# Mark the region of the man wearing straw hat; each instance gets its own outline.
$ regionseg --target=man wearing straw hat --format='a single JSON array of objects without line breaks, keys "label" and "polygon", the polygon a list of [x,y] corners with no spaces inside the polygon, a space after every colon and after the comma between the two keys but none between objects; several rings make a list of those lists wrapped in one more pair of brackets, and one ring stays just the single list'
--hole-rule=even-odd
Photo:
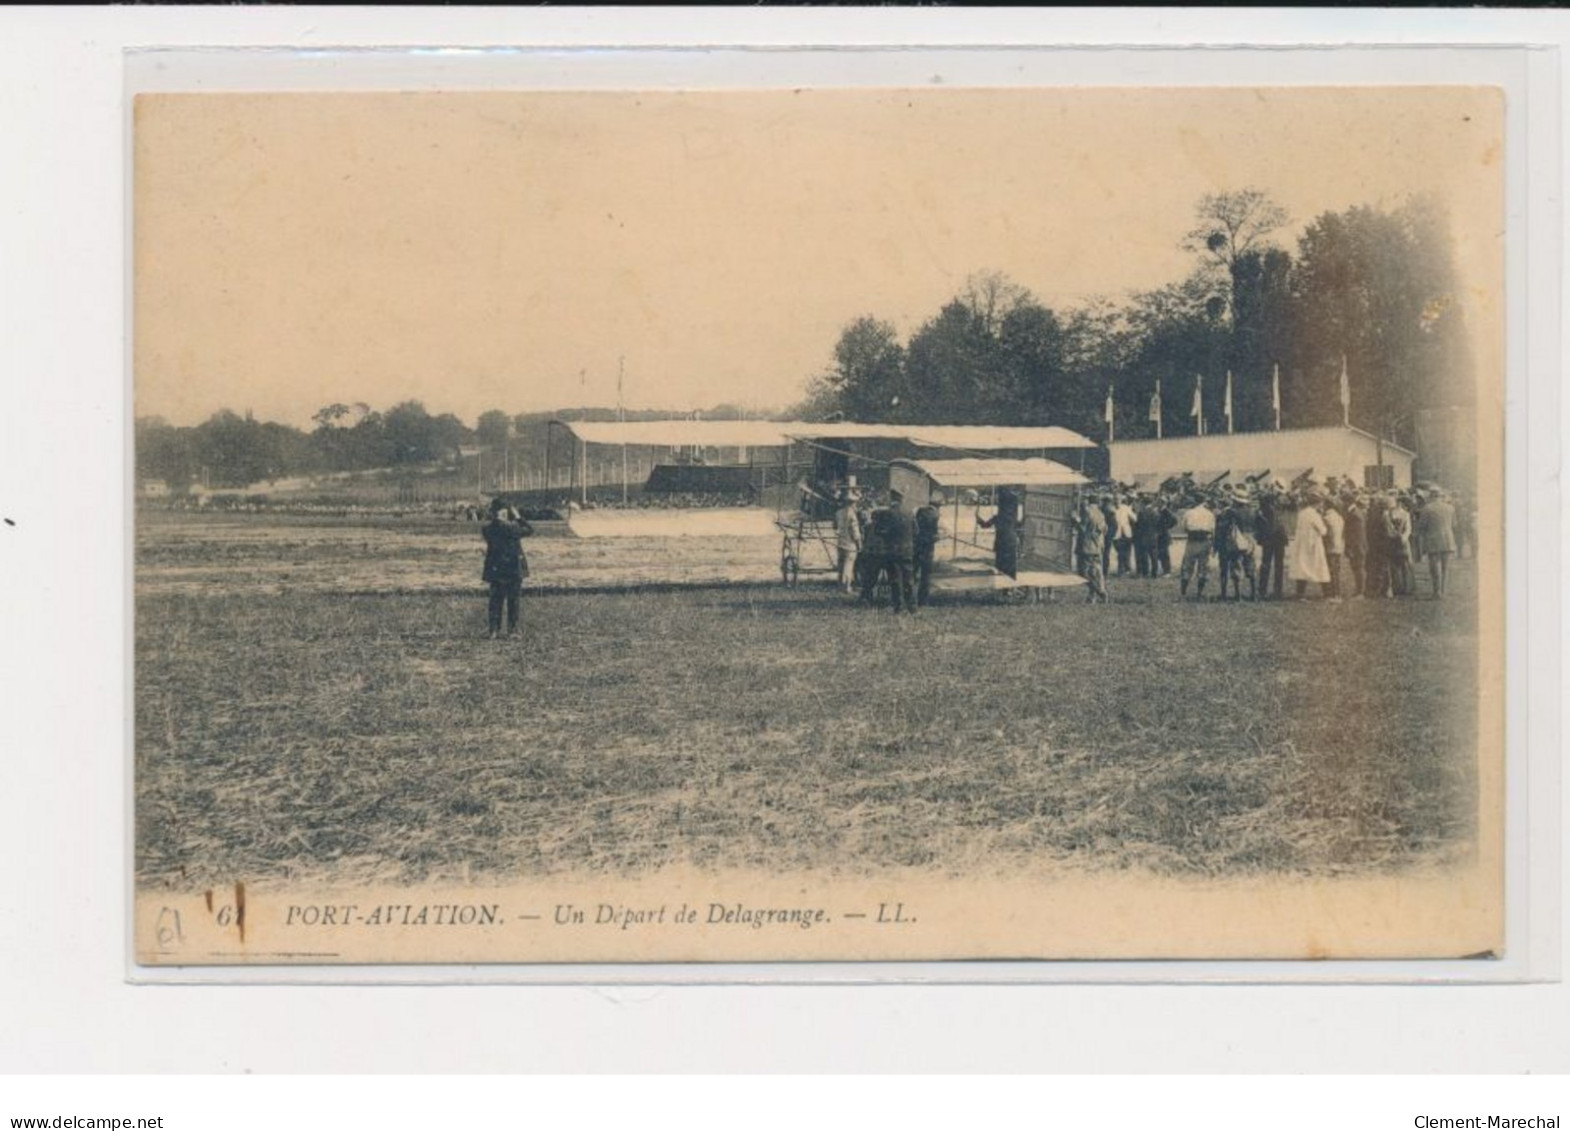
[{"label": "man wearing straw hat", "polygon": [[855,501],[849,488],[840,488],[834,519],[837,556],[837,580],[841,591],[848,594],[852,592],[855,561],[861,544],[860,525],[855,506]]}]

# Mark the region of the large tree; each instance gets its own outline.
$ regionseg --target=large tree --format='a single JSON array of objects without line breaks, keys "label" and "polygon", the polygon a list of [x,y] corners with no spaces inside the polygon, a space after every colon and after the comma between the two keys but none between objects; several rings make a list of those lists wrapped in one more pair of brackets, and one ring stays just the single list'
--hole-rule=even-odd
[{"label": "large tree", "polygon": [[1442,212],[1432,203],[1418,200],[1388,212],[1364,206],[1318,216],[1301,238],[1294,284],[1295,359],[1292,389],[1305,418],[1323,423],[1339,419],[1338,379],[1343,357],[1349,374],[1352,421],[1411,442],[1413,413],[1425,407],[1471,403],[1471,368],[1449,240]]},{"label": "large tree", "polygon": [[493,409],[482,413],[477,419],[476,435],[479,443],[488,448],[500,447],[507,441],[511,419],[508,414],[500,410]]},{"label": "large tree", "polygon": [[846,326],[835,346],[833,367],[821,380],[837,400],[839,409],[852,420],[887,420],[899,409],[902,396],[905,392],[905,353],[892,324],[864,315]]},{"label": "large tree", "polygon": [[1229,283],[1228,297],[1235,315],[1240,266],[1246,257],[1269,246],[1270,237],[1289,222],[1289,213],[1260,189],[1247,188],[1233,191],[1204,194],[1196,207],[1196,225],[1184,237],[1183,248],[1200,254],[1211,269],[1223,275]]}]

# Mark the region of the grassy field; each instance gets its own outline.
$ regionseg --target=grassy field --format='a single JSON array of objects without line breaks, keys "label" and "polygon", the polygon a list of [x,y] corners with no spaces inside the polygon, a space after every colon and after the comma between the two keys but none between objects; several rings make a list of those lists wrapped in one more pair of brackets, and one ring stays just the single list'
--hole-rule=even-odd
[{"label": "grassy field", "polygon": [[210,881],[472,881],[583,872],[630,873],[665,864],[858,872],[913,865],[952,875],[1048,869],[1142,869],[1193,876],[1369,873],[1434,864],[1467,852],[1475,823],[1476,613],[1469,563],[1462,563],[1450,601],[1290,602],[1238,606],[1176,602],[1176,581],[1112,581],[1112,606],[960,599],[903,619],[859,607],[822,586],[528,595],[522,640],[488,642],[471,543],[456,588],[400,591],[363,583],[289,585],[292,575],[344,574],[345,546],[377,577],[427,555],[459,554],[448,538],[375,539],[357,528],[319,539],[260,538],[238,519],[229,535],[154,523],[139,531],[136,689],[137,865],[140,882],[157,886]]}]

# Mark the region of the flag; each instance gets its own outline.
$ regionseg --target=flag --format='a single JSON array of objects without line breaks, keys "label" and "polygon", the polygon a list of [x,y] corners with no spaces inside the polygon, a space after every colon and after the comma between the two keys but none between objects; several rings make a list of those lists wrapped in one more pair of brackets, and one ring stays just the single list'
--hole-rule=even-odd
[{"label": "flag", "polygon": [[1104,412],[1104,421],[1110,425],[1114,419],[1114,408],[1113,387],[1109,385]]},{"label": "flag", "polygon": [[1203,435],[1204,422],[1202,400],[1202,375],[1196,375],[1196,383],[1190,415],[1197,420],[1198,434]]},{"label": "flag", "polygon": [[1281,401],[1279,363],[1273,365],[1272,388],[1272,405],[1276,430],[1280,430]]},{"label": "flag", "polygon": [[1346,423],[1349,415],[1350,398],[1349,377],[1346,357],[1343,353],[1342,364],[1339,379],[1339,402],[1343,409],[1344,424]]},{"label": "flag", "polygon": [[1226,384],[1224,402],[1224,415],[1230,420],[1233,416],[1232,393],[1232,375],[1229,369],[1226,375]]},{"label": "flag", "polygon": [[1161,420],[1161,403],[1160,384],[1158,379],[1156,386],[1155,391],[1151,399],[1148,417],[1149,421],[1158,422]]}]

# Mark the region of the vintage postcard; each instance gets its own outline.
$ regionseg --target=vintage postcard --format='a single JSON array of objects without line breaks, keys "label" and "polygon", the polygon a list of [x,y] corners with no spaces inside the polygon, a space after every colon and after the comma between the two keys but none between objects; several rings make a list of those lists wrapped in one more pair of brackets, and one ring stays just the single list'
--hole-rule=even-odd
[{"label": "vintage postcard", "polygon": [[953,88],[142,94],[134,101],[134,952],[141,965],[809,961],[813,960],[1458,958],[1501,954],[1504,938],[1503,650],[1504,98],[1488,87]]}]

